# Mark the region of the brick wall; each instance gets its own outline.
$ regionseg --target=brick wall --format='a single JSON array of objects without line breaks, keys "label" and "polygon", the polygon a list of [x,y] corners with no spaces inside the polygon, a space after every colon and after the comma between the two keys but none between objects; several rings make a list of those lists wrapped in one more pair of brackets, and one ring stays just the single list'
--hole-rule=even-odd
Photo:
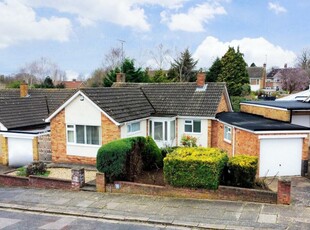
[{"label": "brick wall", "polygon": [[33,151],[33,161],[38,161],[39,159],[38,143],[38,137],[34,137],[32,141]]},{"label": "brick wall", "polygon": [[47,135],[42,135],[38,137],[38,144],[39,160],[42,161],[51,161],[52,159],[51,141],[51,137],[50,134],[45,134]]},{"label": "brick wall", "polygon": [[268,118],[283,121],[290,122],[290,111],[287,111],[278,109],[268,108],[251,105],[240,104],[240,111],[242,112],[259,115],[263,116],[266,118]]},{"label": "brick wall", "polygon": [[211,147],[216,147],[224,150],[227,151],[228,155],[231,156],[232,156],[232,144],[225,141],[224,140],[224,124],[217,121],[212,121],[212,132],[211,139],[212,137],[211,143]]},{"label": "brick wall", "polygon": [[0,155],[1,164],[6,165],[8,165],[8,141],[6,137],[3,137],[3,135],[0,135],[1,149],[1,157]]},{"label": "brick wall", "polygon": [[105,144],[115,140],[120,139],[121,135],[120,127],[117,126],[109,119],[103,114],[101,114],[102,135],[102,144]]},{"label": "brick wall", "polygon": [[[132,182],[116,181],[114,185],[108,184],[106,188],[107,193],[108,192],[122,193],[137,194],[163,196],[177,197],[188,198],[209,199],[228,200],[246,201],[268,203],[277,203],[277,193],[269,191],[242,188],[223,186],[219,186],[218,190],[197,189],[181,188],[177,188],[170,186],[161,186],[145,184],[141,184]],[[115,189],[115,184],[120,185],[119,189]]]},{"label": "brick wall", "polygon": [[228,112],[229,110],[229,105],[228,107],[229,102],[227,101],[225,95],[224,97],[224,92],[221,97],[221,100],[218,106],[217,113],[224,112]]}]

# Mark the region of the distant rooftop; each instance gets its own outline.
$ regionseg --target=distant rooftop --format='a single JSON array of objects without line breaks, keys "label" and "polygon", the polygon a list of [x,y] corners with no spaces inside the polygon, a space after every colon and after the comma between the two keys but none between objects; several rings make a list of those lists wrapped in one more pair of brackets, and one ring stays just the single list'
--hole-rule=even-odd
[{"label": "distant rooftop", "polygon": [[310,110],[310,103],[306,102],[297,101],[293,100],[287,101],[282,100],[284,101],[247,101],[240,103],[243,104],[257,105],[268,106],[277,108],[281,108],[291,110]]}]

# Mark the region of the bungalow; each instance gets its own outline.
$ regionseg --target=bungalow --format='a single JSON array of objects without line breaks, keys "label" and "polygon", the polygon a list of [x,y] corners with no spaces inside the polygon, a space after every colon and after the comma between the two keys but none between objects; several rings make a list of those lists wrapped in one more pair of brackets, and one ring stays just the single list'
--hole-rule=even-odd
[{"label": "bungalow", "polygon": [[19,166],[27,164],[35,160],[51,160],[51,154],[49,150],[50,141],[49,134],[49,124],[43,120],[48,116],[49,112],[54,110],[62,104],[65,99],[73,93],[73,90],[55,89],[50,90],[42,89],[32,89],[28,90],[28,84],[22,84],[19,90],[10,89],[8,90],[0,90],[0,163],[12,166]]},{"label": "bungalow", "polygon": [[217,113],[232,111],[230,100],[224,83],[205,83],[205,75],[201,73],[197,75],[197,83],[167,83],[149,84],[120,82],[124,78],[120,75],[117,76],[118,82],[111,88],[87,88],[81,89],[77,92],[46,119],[51,125],[52,158],[54,162],[69,162],[94,164],[97,151],[101,145],[120,138],[136,136],[152,136],[159,147],[180,145],[181,138],[184,134],[196,137],[198,146],[211,147],[211,125]]}]

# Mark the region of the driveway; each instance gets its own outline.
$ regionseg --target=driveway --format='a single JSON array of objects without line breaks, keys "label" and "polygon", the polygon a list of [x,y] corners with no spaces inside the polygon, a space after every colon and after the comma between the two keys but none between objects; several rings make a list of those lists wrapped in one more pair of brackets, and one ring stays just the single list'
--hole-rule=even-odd
[{"label": "driveway", "polygon": [[[310,207],[310,179],[305,177],[295,176],[297,177],[285,177],[285,179],[287,179],[291,180],[291,204],[297,206],[301,206]],[[277,192],[278,179],[274,178],[267,178],[265,182],[272,191]]]}]

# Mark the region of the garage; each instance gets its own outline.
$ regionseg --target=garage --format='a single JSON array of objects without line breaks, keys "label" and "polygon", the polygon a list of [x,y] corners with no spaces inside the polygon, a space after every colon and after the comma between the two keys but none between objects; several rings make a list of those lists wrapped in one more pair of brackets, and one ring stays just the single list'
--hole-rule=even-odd
[{"label": "garage", "polygon": [[262,177],[285,176],[290,176],[301,175],[301,165],[302,153],[303,139],[301,139],[305,137],[299,136],[260,136],[260,151],[259,176]]},{"label": "garage", "polygon": [[8,150],[9,162],[9,166],[17,167],[26,165],[33,161],[33,150],[32,139],[34,138],[28,139],[30,138],[18,138],[8,137]]}]

